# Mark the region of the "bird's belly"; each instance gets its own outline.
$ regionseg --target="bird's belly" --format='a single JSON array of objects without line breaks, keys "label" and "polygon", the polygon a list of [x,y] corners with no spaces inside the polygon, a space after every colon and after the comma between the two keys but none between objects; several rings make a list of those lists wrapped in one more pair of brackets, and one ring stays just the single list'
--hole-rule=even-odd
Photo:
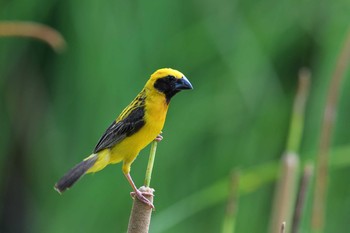
[{"label": "bird's belly", "polygon": [[112,148],[111,147],[111,152],[110,163],[117,163],[123,161],[133,161],[142,149],[144,148],[155,139],[158,134],[160,134],[164,124],[164,121],[156,121],[158,122],[147,123],[137,132],[130,136],[125,138],[119,143]]},{"label": "bird's belly", "polygon": [[156,99],[148,98],[144,117],[145,125],[140,128],[137,132],[127,137],[120,142],[111,149],[111,154],[110,163],[117,163],[122,161],[127,162],[132,162],[143,148],[153,141],[163,128],[166,117],[168,106],[165,101],[165,99]]}]

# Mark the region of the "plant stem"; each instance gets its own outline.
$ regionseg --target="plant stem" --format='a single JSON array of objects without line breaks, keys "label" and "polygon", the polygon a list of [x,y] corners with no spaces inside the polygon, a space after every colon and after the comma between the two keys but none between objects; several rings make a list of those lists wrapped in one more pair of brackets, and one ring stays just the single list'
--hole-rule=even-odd
[{"label": "plant stem", "polygon": [[324,111],[321,133],[318,155],[317,156],[317,160],[315,176],[314,198],[311,223],[312,232],[324,232],[324,224],[326,209],[326,202],[327,188],[329,151],[331,143],[331,139],[335,117],[340,85],[348,66],[350,58],[350,28],[348,28],[347,36],[338,59],[330,84],[326,103]]},{"label": "plant stem", "polygon": [[[270,232],[276,233],[280,232],[281,222],[291,222],[293,214],[295,200],[297,187],[297,182],[299,174],[298,168],[299,166],[299,157],[298,153],[303,133],[305,107],[309,91],[310,81],[310,77],[311,75],[309,69],[304,68],[299,71],[299,79],[298,88],[294,102],[288,138],[285,152],[282,158],[281,168],[279,178],[277,182],[273,206],[273,209],[270,226]],[[290,223],[285,231],[289,233]]]},{"label": "plant stem", "polygon": [[299,78],[298,87],[296,95],[294,102],[288,137],[287,146],[287,152],[293,152],[298,153],[301,141],[304,125],[304,118],[305,107],[309,92],[311,72],[306,68],[302,68],[299,72]]},{"label": "plant stem", "polygon": [[309,190],[310,182],[311,179],[313,174],[313,164],[309,163],[305,165],[303,175],[300,182],[298,194],[292,223],[291,229],[291,233],[297,233],[299,232],[299,228],[303,215],[304,208],[306,201],[307,191]]},{"label": "plant stem", "polygon": [[153,168],[155,157],[157,146],[157,141],[153,141],[151,145],[150,155],[149,158],[147,167],[145,176],[144,185],[145,187],[149,187],[150,185],[151,179]]},{"label": "plant stem", "polygon": [[66,43],[63,37],[59,32],[52,28],[48,26],[39,23],[26,21],[0,21],[0,37],[29,37],[37,39],[43,41],[47,43],[57,52],[61,52],[66,48]]},{"label": "plant stem", "polygon": [[226,215],[225,213],[222,229],[222,233],[234,233],[235,229],[235,225],[238,206],[239,180],[239,175],[240,173],[238,169],[236,169],[232,172],[231,176],[230,189],[228,194],[228,198],[226,210]]},{"label": "plant stem", "polygon": [[[148,233],[151,219],[152,209],[144,203],[139,200],[138,198],[134,198],[133,205],[130,216],[129,220],[128,229],[128,233]],[[151,176],[153,168],[155,157],[157,145],[157,141],[153,141],[151,145],[150,155],[149,158],[144,182],[144,186],[140,187],[139,190],[143,193],[147,193],[151,195],[145,195],[145,197],[153,203],[153,195],[154,189],[150,188]]]},{"label": "plant stem", "polygon": [[[139,200],[138,198],[134,198],[133,204],[130,216],[128,227],[128,233],[148,233],[149,229],[152,211],[152,209],[144,203]],[[153,203],[153,192],[154,190],[151,188],[143,186],[139,188],[139,191],[148,193],[152,195],[148,195],[145,197]]]},{"label": "plant stem", "polygon": [[[293,212],[297,188],[296,188],[298,173],[299,162],[299,158],[297,154],[290,152],[283,155],[280,166],[281,168],[279,178],[277,182],[273,203],[273,209],[269,232],[276,233],[280,232],[282,222],[290,222],[292,217],[292,212]],[[290,232],[287,228],[285,232]]]}]

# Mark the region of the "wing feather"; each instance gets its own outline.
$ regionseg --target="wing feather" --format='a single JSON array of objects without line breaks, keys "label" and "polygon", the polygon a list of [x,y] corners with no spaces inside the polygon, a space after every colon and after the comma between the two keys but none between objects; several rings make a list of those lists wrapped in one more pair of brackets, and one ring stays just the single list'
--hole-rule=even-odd
[{"label": "wing feather", "polygon": [[134,108],[130,111],[128,115],[124,117],[124,119],[118,121],[114,121],[107,129],[98,142],[94,149],[94,153],[98,153],[98,152],[107,148],[111,148],[120,142],[125,138],[132,135],[142,128],[145,123],[144,116],[144,112],[145,110],[143,105],[138,107]]}]

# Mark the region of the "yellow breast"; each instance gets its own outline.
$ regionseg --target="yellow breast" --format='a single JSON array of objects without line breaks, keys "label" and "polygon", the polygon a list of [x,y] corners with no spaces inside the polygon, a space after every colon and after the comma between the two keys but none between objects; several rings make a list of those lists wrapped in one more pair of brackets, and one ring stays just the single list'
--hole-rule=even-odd
[{"label": "yellow breast", "polygon": [[145,113],[144,117],[145,121],[145,125],[137,132],[129,137],[126,138],[111,149],[111,163],[116,163],[122,161],[130,161],[134,160],[141,150],[154,140],[163,128],[165,121],[168,108],[164,97],[159,95],[154,96],[150,95],[152,96],[147,96],[145,104]]}]

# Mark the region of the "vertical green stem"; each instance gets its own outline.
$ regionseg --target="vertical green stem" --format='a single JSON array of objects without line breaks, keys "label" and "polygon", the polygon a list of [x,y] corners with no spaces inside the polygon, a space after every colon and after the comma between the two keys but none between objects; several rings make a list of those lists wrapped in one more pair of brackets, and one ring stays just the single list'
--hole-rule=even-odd
[{"label": "vertical green stem", "polygon": [[[277,233],[281,233],[281,223],[285,222],[289,223],[292,219],[297,190],[297,186],[299,163],[299,154],[298,156],[304,125],[304,115],[306,103],[309,91],[310,81],[310,77],[311,75],[309,69],[304,68],[299,71],[299,81],[298,88],[294,102],[286,150],[282,158],[279,177],[276,187],[270,226],[270,232]],[[290,230],[290,224],[288,224],[286,229],[282,230],[288,233]]]},{"label": "vertical green stem", "polygon": [[306,103],[309,91],[310,84],[310,80],[311,72],[306,68],[302,68],[299,72],[299,81],[297,93],[294,102],[291,120],[290,125],[286,151],[291,152],[298,153],[302,137],[304,125],[304,120],[305,116],[304,115]]},{"label": "vertical green stem", "polygon": [[329,87],[326,104],[325,106],[321,131],[319,150],[316,159],[315,182],[313,204],[311,222],[312,232],[324,232],[326,212],[327,191],[328,185],[328,170],[329,152],[331,145],[332,134],[334,126],[336,112],[338,101],[338,97],[340,93],[341,83],[344,78],[349,65],[350,57],[350,26],[348,29],[347,36],[342,49],[340,52],[334,72],[330,82]]},{"label": "vertical green stem", "polygon": [[149,159],[147,167],[146,172],[144,183],[145,188],[150,186],[152,172],[154,163],[155,157],[157,146],[157,141],[153,141],[151,145],[151,147]]},{"label": "vertical green stem", "polygon": [[230,188],[228,196],[228,200],[226,210],[226,214],[225,214],[221,233],[234,233],[235,229],[236,218],[238,207],[239,185],[240,173],[238,169],[236,169],[232,172],[231,177]]}]

